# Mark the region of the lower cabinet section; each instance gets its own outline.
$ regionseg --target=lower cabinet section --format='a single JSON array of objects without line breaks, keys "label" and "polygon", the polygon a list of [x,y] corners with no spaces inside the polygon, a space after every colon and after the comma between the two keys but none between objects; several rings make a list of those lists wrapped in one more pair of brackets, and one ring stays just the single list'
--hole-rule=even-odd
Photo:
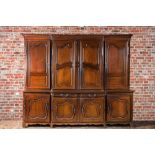
[{"label": "lower cabinet section", "polygon": [[25,92],[24,95],[24,117],[23,126],[26,126],[30,124],[48,124],[52,126],[55,125],[95,125],[118,124],[130,124],[132,121],[132,92],[126,93],[107,93],[107,95],[101,94],[103,93],[98,94],[90,93],[91,94],[84,93],[86,94],[53,93],[52,95],[49,93],[35,93],[37,92],[29,93]]},{"label": "lower cabinet section", "polygon": [[108,94],[107,97],[107,107],[106,122],[109,123],[130,123],[132,120],[132,94],[128,93],[122,93],[118,94],[114,93],[112,94]]},{"label": "lower cabinet section", "polygon": [[27,126],[29,124],[50,124],[51,120],[50,119],[50,94],[42,93],[24,93],[24,119],[23,126]]}]

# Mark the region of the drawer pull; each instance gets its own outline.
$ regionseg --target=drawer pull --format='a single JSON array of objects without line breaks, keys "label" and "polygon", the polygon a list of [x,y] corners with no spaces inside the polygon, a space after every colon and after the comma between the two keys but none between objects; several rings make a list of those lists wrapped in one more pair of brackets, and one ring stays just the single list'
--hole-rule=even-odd
[{"label": "drawer pull", "polygon": [[98,95],[96,94],[88,94],[88,97],[96,97]]},{"label": "drawer pull", "polygon": [[76,113],[76,108],[74,106],[73,110],[74,116]]},{"label": "drawer pull", "polygon": [[91,94],[88,94],[88,97],[91,97]]},{"label": "drawer pull", "polygon": [[94,94],[94,98],[95,97],[98,95]]},{"label": "drawer pull", "polygon": [[69,95],[70,94],[65,94],[65,97],[68,97]]}]

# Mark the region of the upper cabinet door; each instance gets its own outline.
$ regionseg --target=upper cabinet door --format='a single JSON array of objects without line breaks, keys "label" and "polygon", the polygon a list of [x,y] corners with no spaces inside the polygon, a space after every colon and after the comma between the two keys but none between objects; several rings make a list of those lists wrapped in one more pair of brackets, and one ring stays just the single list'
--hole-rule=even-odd
[{"label": "upper cabinet door", "polygon": [[43,37],[43,36],[40,38],[31,38],[31,37],[26,40],[27,50],[27,88],[34,89],[50,89],[50,72],[49,68],[50,62],[50,42],[47,37]]},{"label": "upper cabinet door", "polygon": [[57,40],[53,41],[53,88],[56,89],[75,89],[75,60],[76,42],[73,40]]},{"label": "upper cabinet door", "polygon": [[106,89],[112,90],[121,89],[128,89],[129,85],[129,61],[128,57],[129,51],[129,38],[128,38],[121,36],[113,36],[105,39],[106,64],[106,70],[107,76],[106,74],[107,79],[106,84]]},{"label": "upper cabinet door", "polygon": [[80,41],[80,63],[81,85],[81,89],[103,89],[103,67],[102,67],[104,63],[103,58],[102,41],[98,40],[82,40],[84,41]]}]

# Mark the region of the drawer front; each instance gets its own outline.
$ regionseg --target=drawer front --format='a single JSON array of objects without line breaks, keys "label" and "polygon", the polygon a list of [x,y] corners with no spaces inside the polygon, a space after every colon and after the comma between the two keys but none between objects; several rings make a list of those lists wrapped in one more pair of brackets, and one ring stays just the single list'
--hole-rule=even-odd
[{"label": "drawer front", "polygon": [[120,121],[120,123],[124,122],[125,123],[130,122],[131,118],[132,99],[132,95],[130,94],[125,94],[121,93],[123,94],[111,94],[107,95],[107,122],[110,123],[116,123],[114,122],[119,123]]},{"label": "drawer front", "polygon": [[105,101],[103,96],[99,96],[95,94],[89,94],[87,95],[82,95],[80,98],[80,114],[79,116],[80,122],[85,123],[104,123],[105,117]]},{"label": "drawer front", "polygon": [[26,123],[50,123],[50,94],[40,93],[24,93],[24,118]]},{"label": "drawer front", "polygon": [[57,94],[52,97],[52,122],[55,123],[72,123],[77,122],[77,97],[73,95],[74,96],[66,94],[61,95],[63,94]]}]

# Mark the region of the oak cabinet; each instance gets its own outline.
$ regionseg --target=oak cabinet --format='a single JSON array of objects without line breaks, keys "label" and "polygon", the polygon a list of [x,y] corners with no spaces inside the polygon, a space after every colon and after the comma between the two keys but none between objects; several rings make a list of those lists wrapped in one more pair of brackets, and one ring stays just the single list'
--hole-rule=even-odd
[{"label": "oak cabinet", "polygon": [[30,124],[48,124],[52,126],[55,125],[95,125],[118,124],[130,124],[132,121],[132,117],[133,91],[130,90],[130,41],[131,35],[121,34],[123,35],[58,35],[24,34],[25,42],[25,48],[27,60],[26,81],[24,93],[24,100],[23,113],[24,111],[23,125],[26,126]]},{"label": "oak cabinet", "polygon": [[35,123],[40,124],[50,124],[50,118],[51,114],[50,109],[50,94],[40,93],[24,93],[24,124],[26,127],[26,123],[31,124]]}]

